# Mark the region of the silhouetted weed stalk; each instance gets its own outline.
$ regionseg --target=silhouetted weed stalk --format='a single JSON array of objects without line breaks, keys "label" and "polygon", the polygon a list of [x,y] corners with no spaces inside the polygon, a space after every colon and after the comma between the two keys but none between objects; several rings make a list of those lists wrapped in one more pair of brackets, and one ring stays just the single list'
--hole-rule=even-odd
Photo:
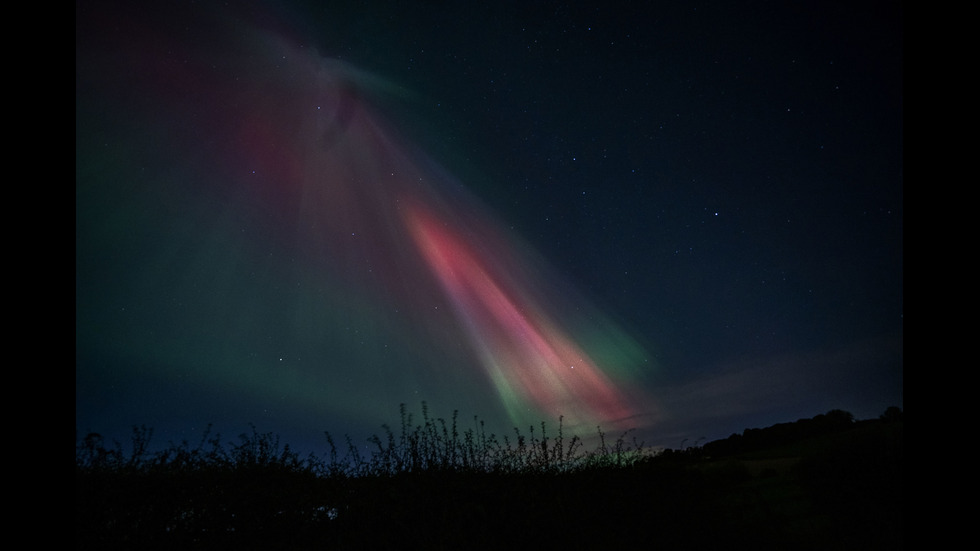
[{"label": "silhouetted weed stalk", "polygon": [[546,423],[542,422],[538,432],[532,424],[525,435],[515,426],[513,435],[499,437],[486,431],[485,423],[474,416],[474,427],[461,431],[456,410],[449,421],[430,416],[427,404],[423,401],[421,421],[417,423],[404,404],[400,405],[401,425],[397,435],[387,424],[383,425],[383,436],[374,435],[368,438],[368,453],[363,453],[349,435],[345,436],[346,452],[342,454],[330,432],[324,432],[330,451],[324,456],[308,455],[304,457],[279,441],[279,437],[271,433],[260,433],[252,426],[251,434],[240,434],[238,443],[223,443],[219,434],[212,435],[210,425],[196,446],[191,446],[186,440],[179,444],[172,443],[163,451],[149,452],[152,430],[143,426],[133,427],[131,450],[127,453],[117,441],[109,445],[98,433],[90,433],[79,440],[76,435],[76,467],[79,472],[191,472],[200,470],[257,468],[305,473],[326,478],[388,476],[423,472],[490,473],[507,474],[564,473],[597,468],[629,467],[650,457],[652,453],[634,439],[627,440],[631,431],[625,432],[609,445],[600,427],[596,448],[587,451],[580,436],[565,437],[563,418],[559,418],[555,436],[548,435]]}]

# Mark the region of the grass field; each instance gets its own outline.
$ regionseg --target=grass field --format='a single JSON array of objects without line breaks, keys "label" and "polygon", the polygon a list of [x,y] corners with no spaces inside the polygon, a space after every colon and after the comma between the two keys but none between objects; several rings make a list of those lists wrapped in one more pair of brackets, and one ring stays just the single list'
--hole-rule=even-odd
[{"label": "grass field", "polygon": [[90,434],[76,441],[76,547],[80,549],[589,549],[621,545],[675,549],[902,549],[902,422],[864,421],[788,440],[782,426],[778,444],[765,446],[764,431],[751,449],[719,456],[707,454],[717,445],[650,453],[624,435],[609,441],[601,434],[597,448],[585,450],[579,439],[563,437],[560,422],[552,434],[546,426],[504,437],[456,429],[456,419],[432,419],[424,407],[418,424],[402,407],[402,427],[396,432],[384,427],[384,437],[372,437],[373,452],[365,457],[349,439],[346,451],[333,444],[327,457],[300,457],[271,434],[248,433],[232,444],[208,434],[198,446],[181,445],[156,453],[146,453],[151,432],[135,428],[131,454]]}]

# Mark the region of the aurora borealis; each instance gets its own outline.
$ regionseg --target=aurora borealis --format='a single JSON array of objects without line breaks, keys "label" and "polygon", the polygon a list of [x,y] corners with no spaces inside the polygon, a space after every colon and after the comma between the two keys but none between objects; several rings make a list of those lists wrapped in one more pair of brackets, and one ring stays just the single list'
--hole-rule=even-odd
[{"label": "aurora borealis", "polygon": [[[871,384],[870,410],[901,400],[901,320],[895,317],[863,334],[832,336],[837,298],[822,298],[797,317],[798,296],[768,296],[746,287],[760,263],[799,274],[799,285],[835,293],[823,286],[819,237],[806,238],[790,256],[770,260],[781,232],[764,230],[750,192],[725,187],[698,222],[699,239],[679,262],[680,230],[668,214],[707,193],[683,184],[684,195],[636,198],[672,178],[637,152],[645,138],[623,136],[624,148],[611,152],[634,164],[613,179],[586,149],[568,155],[549,150],[544,135],[562,135],[546,103],[482,127],[485,115],[430,120],[435,111],[465,113],[466,81],[483,78],[435,67],[388,75],[385,61],[402,54],[382,28],[437,42],[439,34],[418,25],[428,17],[444,22],[459,10],[422,10],[394,27],[370,21],[393,21],[385,1],[362,13],[329,4],[272,9],[258,1],[238,10],[209,3],[139,9],[101,2],[76,8],[76,428],[118,435],[136,423],[156,427],[163,439],[195,439],[209,422],[230,435],[252,423],[292,441],[313,442],[322,431],[360,433],[396,421],[398,405],[425,402],[439,415],[477,415],[499,430],[563,418],[566,430],[637,429],[656,444],[716,426],[719,438],[744,424],[858,407],[852,387]],[[887,257],[872,269],[898,274],[885,300],[901,304],[901,218],[870,247]],[[752,343],[730,330],[712,337],[721,317],[752,332],[795,327],[782,345]],[[577,114],[583,127],[602,128],[600,111],[613,121],[614,100]],[[891,188],[860,191],[861,201],[900,201],[901,181]],[[472,94],[473,114],[514,105]],[[700,143],[703,149],[759,151],[711,137]],[[745,178],[724,153],[706,154],[737,180]],[[742,219],[742,229],[703,229],[717,219]],[[805,208],[826,213],[829,194]],[[567,228],[562,240],[549,233],[559,218]],[[784,193],[799,207],[810,191]],[[460,41],[449,37],[443,53],[447,61]],[[550,81],[527,73],[524,87]],[[487,143],[475,155],[459,143]],[[467,127],[474,133],[459,141],[451,134]],[[354,50],[330,50],[344,40],[355,44]],[[708,306],[684,302],[688,296],[701,295]],[[563,177],[568,190],[544,185]],[[643,116],[635,106],[624,128]],[[717,262],[693,255],[712,249]],[[580,214],[604,207],[613,215]],[[805,264],[818,268],[820,277],[802,271]]]}]

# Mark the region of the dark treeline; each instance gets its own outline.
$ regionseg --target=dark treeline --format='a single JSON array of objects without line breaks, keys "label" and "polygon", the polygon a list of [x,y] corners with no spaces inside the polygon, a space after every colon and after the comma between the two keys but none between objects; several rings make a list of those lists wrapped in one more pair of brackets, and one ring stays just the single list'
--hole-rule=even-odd
[{"label": "dark treeline", "polygon": [[608,439],[600,431],[597,446],[588,450],[580,439],[563,435],[560,421],[552,433],[545,424],[499,437],[477,428],[459,431],[456,412],[449,421],[430,417],[424,403],[418,423],[402,405],[400,430],[384,427],[383,437],[372,436],[368,454],[347,437],[342,448],[327,434],[330,450],[326,456],[299,455],[272,434],[249,432],[228,443],[207,431],[195,446],[184,442],[150,454],[151,429],[135,427],[130,447],[105,442],[98,434],[76,435],[76,548],[85,549],[469,549],[590,548],[615,545],[667,546],[676,549],[894,549],[902,547],[902,412],[890,407],[879,419],[859,421],[841,410],[762,429],[747,429],[740,435],[682,450],[650,451],[624,434]]},{"label": "dark treeline", "polygon": [[[823,414],[789,423],[781,423],[765,428],[745,429],[741,435],[735,433],[726,439],[709,442],[700,450],[706,456],[720,457],[785,446],[796,442],[853,428],[855,420],[851,413],[838,409]],[[900,408],[890,406],[878,419],[887,422],[902,422],[902,412]]]}]

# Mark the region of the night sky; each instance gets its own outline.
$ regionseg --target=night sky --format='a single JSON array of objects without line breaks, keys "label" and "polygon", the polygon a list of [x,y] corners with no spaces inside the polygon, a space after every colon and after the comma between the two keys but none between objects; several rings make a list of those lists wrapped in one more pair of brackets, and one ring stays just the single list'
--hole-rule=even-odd
[{"label": "night sky", "polygon": [[209,423],[228,440],[252,429],[278,434],[292,446],[321,452],[323,430],[360,439],[400,423],[399,403],[447,419],[458,409],[463,430],[478,416],[498,435],[544,421],[586,434],[632,429],[647,445],[673,447],[843,408],[863,420],[903,403],[903,26],[899,2],[759,2],[228,2],[78,2],[76,12],[76,432],[96,431],[125,443],[134,424],[153,427],[155,443],[198,441]]}]

